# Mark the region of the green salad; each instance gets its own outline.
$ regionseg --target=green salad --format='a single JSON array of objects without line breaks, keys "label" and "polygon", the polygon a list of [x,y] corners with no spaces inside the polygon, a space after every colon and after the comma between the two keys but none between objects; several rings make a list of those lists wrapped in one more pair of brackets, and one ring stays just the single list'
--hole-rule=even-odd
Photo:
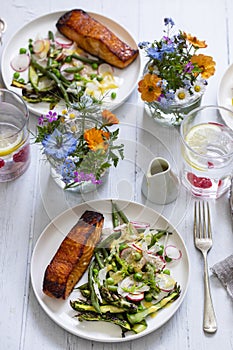
[{"label": "green salad", "polygon": [[169,245],[169,236],[173,234],[165,230],[153,229],[149,224],[129,221],[122,211],[119,210],[113,202],[113,228],[112,233],[99,243],[95,250],[94,257],[88,269],[88,282],[78,287],[81,296],[78,299],[70,301],[71,307],[78,312],[75,316],[81,321],[104,321],[113,323],[121,328],[123,338],[126,332],[131,331],[138,334],[147,328],[147,318],[177,299],[180,295],[180,287],[171,274],[169,267],[175,261],[179,261],[182,256],[181,252],[175,245]]},{"label": "green salad", "polygon": [[80,101],[80,97],[86,94],[92,97],[95,103],[101,103],[107,94],[110,101],[116,98],[119,85],[119,79],[114,74],[114,68],[110,65],[94,57],[89,55],[81,49],[72,41],[64,37],[56,36],[50,30],[46,38],[29,39],[27,47],[20,48],[18,52],[12,59],[10,63],[11,67],[14,71],[11,86],[22,89],[22,95],[26,102],[35,104],[42,102],[46,102],[50,104],[50,109],[54,108],[60,101],[64,102],[66,106],[71,106]]}]

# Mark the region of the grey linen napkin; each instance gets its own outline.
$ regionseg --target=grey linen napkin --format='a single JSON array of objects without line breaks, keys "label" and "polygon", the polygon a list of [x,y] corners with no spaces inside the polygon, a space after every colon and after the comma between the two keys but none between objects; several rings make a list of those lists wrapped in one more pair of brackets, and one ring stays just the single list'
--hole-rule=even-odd
[{"label": "grey linen napkin", "polygon": [[230,296],[233,298],[233,253],[232,255],[217,263],[211,268],[212,272],[216,275],[226,289]]}]

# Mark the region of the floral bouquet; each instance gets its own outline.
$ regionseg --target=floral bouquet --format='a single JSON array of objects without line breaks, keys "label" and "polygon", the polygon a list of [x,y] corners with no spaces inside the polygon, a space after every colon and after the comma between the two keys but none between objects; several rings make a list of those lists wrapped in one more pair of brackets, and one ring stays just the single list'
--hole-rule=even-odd
[{"label": "floral bouquet", "polygon": [[[110,132],[109,127],[120,122],[113,113],[107,110],[97,111],[92,99],[87,94],[80,98],[79,106],[76,105],[76,109],[63,110],[60,114],[54,111],[49,111],[46,115],[42,115],[39,119],[37,129],[38,133],[35,142],[42,144],[43,151],[60,180],[62,181],[64,189],[76,187],[86,183],[97,185],[102,183],[102,177],[111,165],[117,166],[119,158],[123,159],[123,145],[114,145],[114,141],[118,138],[119,129]],[[94,111],[97,112],[93,118]]]},{"label": "floral bouquet", "polygon": [[[145,42],[138,43],[139,48],[144,50],[149,60],[146,66],[142,80],[139,81],[138,90],[141,94],[141,98],[150,106],[151,103],[155,108],[160,107],[165,110],[170,110],[175,104],[180,107],[188,105],[202,96],[207,85],[207,79],[215,73],[215,63],[211,56],[207,56],[202,54],[197,54],[197,50],[208,47],[205,41],[200,41],[196,37],[181,31],[176,34],[172,34],[172,30],[174,23],[171,18],[165,18],[164,22],[166,29],[165,34],[159,41],[155,40],[153,43]],[[177,123],[180,117],[177,113]],[[157,105],[153,104],[155,101]]]}]

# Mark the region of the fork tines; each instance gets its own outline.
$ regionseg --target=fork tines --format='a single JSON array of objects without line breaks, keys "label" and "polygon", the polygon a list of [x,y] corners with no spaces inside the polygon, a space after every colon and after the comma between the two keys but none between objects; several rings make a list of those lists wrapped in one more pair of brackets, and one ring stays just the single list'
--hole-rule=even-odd
[{"label": "fork tines", "polygon": [[[203,238],[212,238],[212,232],[211,227],[210,214],[209,203],[207,202],[202,201],[202,207],[201,205],[201,201],[197,202],[195,202],[194,207],[194,237]],[[206,219],[207,221],[207,226],[206,223]]]}]

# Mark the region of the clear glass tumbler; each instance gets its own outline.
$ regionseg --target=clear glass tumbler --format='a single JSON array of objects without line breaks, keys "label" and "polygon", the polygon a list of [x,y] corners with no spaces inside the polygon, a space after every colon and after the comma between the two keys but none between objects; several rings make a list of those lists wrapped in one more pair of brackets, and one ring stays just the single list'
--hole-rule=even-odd
[{"label": "clear glass tumbler", "polygon": [[0,182],[4,182],[13,180],[23,174],[29,166],[30,160],[29,131],[28,132],[29,111],[23,99],[18,94],[6,89],[0,89]]},{"label": "clear glass tumbler", "polygon": [[227,109],[219,106],[204,106],[194,110],[185,117],[181,124],[180,130],[182,142],[181,148],[183,160],[183,164],[181,172],[181,178],[184,185],[193,195],[206,198],[212,198],[217,199],[228,190],[230,184],[233,171],[233,131],[228,126],[226,122],[229,118],[233,120],[233,111]]}]

